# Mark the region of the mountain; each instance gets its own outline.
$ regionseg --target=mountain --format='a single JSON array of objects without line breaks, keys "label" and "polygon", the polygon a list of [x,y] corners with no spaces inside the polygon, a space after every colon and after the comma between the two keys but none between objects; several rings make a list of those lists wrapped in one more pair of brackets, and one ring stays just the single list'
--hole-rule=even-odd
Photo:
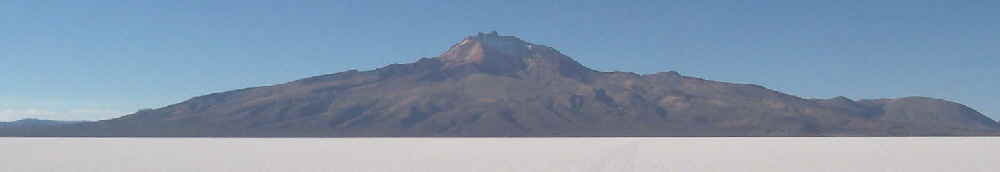
[{"label": "mountain", "polygon": [[87,121],[67,121],[45,120],[29,118],[26,118],[28,119],[23,119],[15,121],[9,122],[0,122],[0,128],[11,127],[48,127],[64,125],[68,125],[82,123]]},{"label": "mountain", "polygon": [[438,57],[424,58],[410,64],[395,64],[369,71],[350,71],[307,78],[277,85],[242,89],[201,96],[163,108],[142,111],[114,119],[31,131],[0,130],[0,135],[13,136],[206,136],[229,137],[437,137],[488,136],[492,137],[605,136],[963,136],[996,135],[1000,132],[1000,124],[961,104],[930,98],[914,97],[857,101],[842,97],[827,99],[805,99],[756,85],[719,82],[668,72],[642,75],[624,72],[603,72],[590,69],[550,47],[527,42],[512,36],[502,36],[492,32],[469,36]]}]

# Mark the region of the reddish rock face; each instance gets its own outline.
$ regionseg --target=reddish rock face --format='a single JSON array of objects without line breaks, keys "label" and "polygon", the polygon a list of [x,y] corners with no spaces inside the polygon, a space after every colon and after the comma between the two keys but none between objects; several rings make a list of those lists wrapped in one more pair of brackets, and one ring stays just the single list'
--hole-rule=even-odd
[{"label": "reddish rock face", "polygon": [[378,137],[401,136],[420,137],[443,136],[915,136],[1000,135],[1000,125],[972,109],[959,104],[937,99],[913,98],[854,101],[843,97],[831,99],[804,99],[755,85],[720,82],[685,76],[673,71],[646,75],[621,72],[600,72],[589,69],[550,47],[532,44],[512,36],[502,36],[493,32],[470,36],[454,45],[439,57],[422,59],[414,63],[391,65],[371,71],[350,71],[308,78],[278,85],[243,89],[207,95],[159,109],[144,111],[111,120],[79,124],[68,127],[18,129],[0,128],[0,136],[142,136],[317,137]]},{"label": "reddish rock face", "polygon": [[583,79],[582,77],[588,75],[594,71],[585,67],[569,57],[564,55],[550,47],[529,43],[513,36],[501,36],[494,32],[489,33],[480,33],[474,36],[469,36],[457,44],[453,45],[450,49],[438,57],[449,68],[459,68],[471,66],[481,72],[506,75],[514,75],[525,72],[555,72],[567,76]]},{"label": "reddish rock face", "polygon": [[523,58],[529,58],[538,54],[532,50],[538,45],[531,44],[513,36],[501,36],[494,32],[490,33],[480,33],[477,35],[467,37],[457,44],[452,46],[449,50],[440,56],[444,61],[451,63],[486,63],[482,57],[490,56],[495,60],[513,60]]}]

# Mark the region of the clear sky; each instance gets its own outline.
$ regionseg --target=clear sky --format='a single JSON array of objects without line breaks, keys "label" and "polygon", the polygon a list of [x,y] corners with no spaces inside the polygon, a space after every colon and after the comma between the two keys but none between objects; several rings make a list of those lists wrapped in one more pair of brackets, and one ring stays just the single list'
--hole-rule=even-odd
[{"label": "clear sky", "polygon": [[915,96],[937,97],[966,104],[996,119],[1000,116],[1000,38],[1000,1],[936,1],[914,0],[803,1],[798,0],[750,1],[579,1],[336,1],[175,0],[165,1],[98,0],[74,1],[7,0],[0,2],[0,122],[29,117],[65,120],[93,120],[110,118],[130,113],[142,108],[158,108],[204,94],[248,87],[277,84],[306,77],[355,69],[367,70],[393,63],[410,63],[419,58],[439,55],[451,45],[474,33],[496,30],[505,35],[514,35],[533,43],[549,45],[597,70],[648,73],[676,70],[685,75],[730,82],[759,84],[772,89],[808,98],[843,96],[855,99]]}]

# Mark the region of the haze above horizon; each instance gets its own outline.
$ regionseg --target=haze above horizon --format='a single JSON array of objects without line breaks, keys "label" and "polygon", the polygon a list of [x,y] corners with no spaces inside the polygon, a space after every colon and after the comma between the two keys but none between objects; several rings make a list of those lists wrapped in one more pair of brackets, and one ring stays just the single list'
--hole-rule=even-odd
[{"label": "haze above horizon", "polygon": [[941,98],[965,104],[995,119],[1000,118],[1000,93],[990,89],[999,86],[1000,38],[1000,23],[994,22],[1000,2],[933,1],[823,2],[777,1],[742,3],[719,1],[650,1],[625,3],[612,1],[536,1],[510,2],[424,1],[420,2],[328,1],[168,1],[144,2],[122,1],[0,1],[0,34],[0,79],[0,121],[34,118],[62,120],[98,120],[121,116],[142,108],[157,108],[209,93],[282,83],[307,77],[356,69],[367,70],[395,63],[410,63],[421,57],[438,56],[467,35],[494,30],[535,43],[553,47],[596,70],[647,73],[672,71],[712,80],[758,84],[778,91],[811,98],[842,96],[857,99],[921,96]]}]

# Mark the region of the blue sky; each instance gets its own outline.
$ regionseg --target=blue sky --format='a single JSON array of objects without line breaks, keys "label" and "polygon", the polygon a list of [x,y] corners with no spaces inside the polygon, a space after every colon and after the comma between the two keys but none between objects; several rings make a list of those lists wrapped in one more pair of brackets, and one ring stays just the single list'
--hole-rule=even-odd
[{"label": "blue sky", "polygon": [[158,108],[204,94],[248,87],[276,84],[306,77],[355,69],[365,70],[393,63],[410,63],[421,57],[437,56],[466,35],[494,30],[506,35],[515,35],[531,42],[553,46],[584,64],[599,70],[650,73],[675,70],[687,75],[722,81],[759,84],[776,90],[808,98],[843,96],[856,99],[915,96],[937,97],[966,104],[996,119],[1000,116],[1000,93],[994,89],[1000,86],[1000,21],[1000,1],[933,1],[911,0],[849,1],[538,1],[322,1],[185,0],[163,1],[63,1],[7,0],[0,3],[0,122],[29,117],[68,120],[95,120],[120,116],[142,108]]}]

